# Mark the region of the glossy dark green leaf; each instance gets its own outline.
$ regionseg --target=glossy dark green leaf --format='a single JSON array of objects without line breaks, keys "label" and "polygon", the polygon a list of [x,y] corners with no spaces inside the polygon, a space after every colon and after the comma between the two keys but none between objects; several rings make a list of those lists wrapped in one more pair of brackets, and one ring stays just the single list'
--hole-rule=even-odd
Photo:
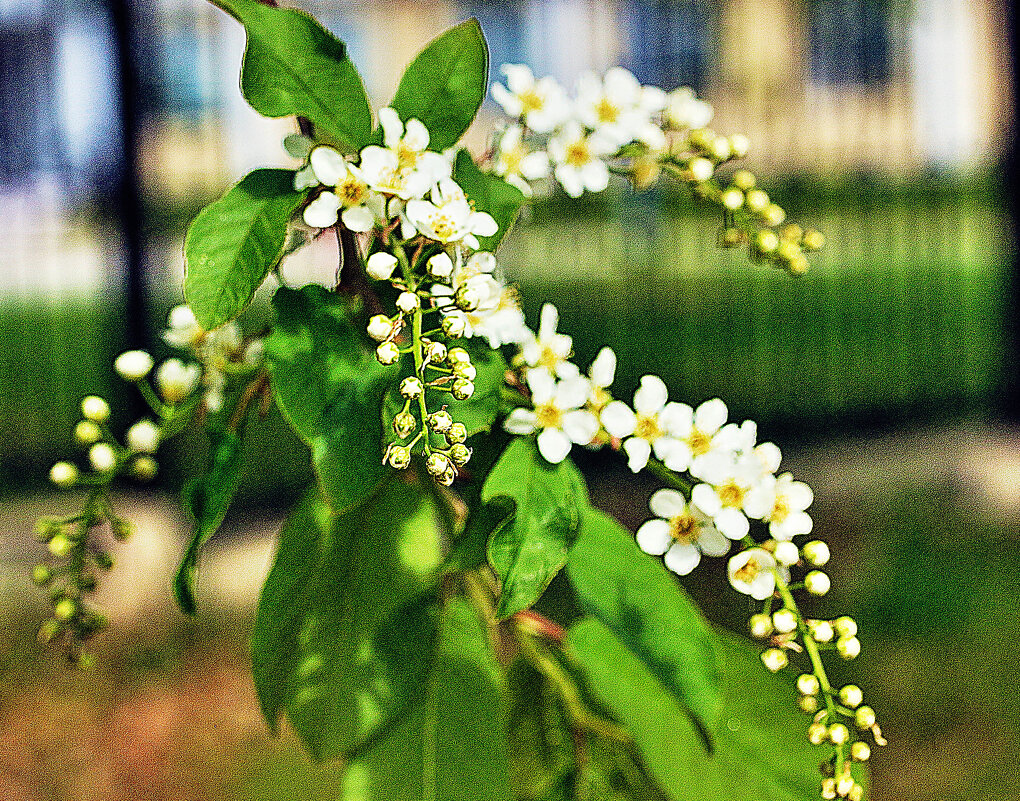
[{"label": "glossy dark green leaf", "polygon": [[714,645],[715,637],[695,606],[659,561],[640,552],[632,535],[611,518],[598,510],[586,509],[581,529],[567,562],[567,575],[585,612],[597,618],[613,632],[689,714],[707,741],[718,717],[721,704],[720,669]]},{"label": "glossy dark green leaf", "polygon": [[205,207],[191,224],[185,242],[186,273],[184,287],[185,297],[202,328],[213,329],[237,317],[248,305],[268,274],[279,262],[284,252],[289,220],[305,197],[305,193],[293,190],[293,171],[277,169],[260,169],[250,173],[218,200]]},{"label": "glossy dark green leaf", "polygon": [[235,495],[241,476],[242,457],[241,438],[237,432],[226,430],[213,430],[209,432],[210,440],[211,463],[206,473],[194,479],[185,486],[183,493],[184,504],[194,521],[192,537],[175,577],[174,592],[178,606],[186,615],[194,615],[196,611],[194,584],[200,550],[219,528]]},{"label": "glossy dark green leaf", "polygon": [[481,249],[494,252],[513,225],[525,200],[523,193],[518,189],[497,176],[483,172],[477,167],[469,153],[465,149],[457,153],[454,176],[456,181],[462,188],[477,210],[489,213],[496,221],[498,229],[494,235],[486,237],[478,237]]},{"label": "glossy dark green leaf", "polygon": [[461,598],[451,598],[442,614],[438,641],[429,654],[434,665],[413,708],[347,766],[342,795],[343,801],[505,801],[510,800],[506,711],[502,672],[489,647],[487,634],[471,607]]},{"label": "glossy dark green leaf", "polygon": [[451,28],[428,44],[405,70],[391,105],[404,121],[417,117],[430,132],[429,149],[439,152],[452,147],[460,138],[472,122],[486,94],[488,75],[488,50],[478,21],[471,19]]},{"label": "glossy dark green leaf", "polygon": [[674,801],[698,801],[721,798],[737,801],[800,801],[817,797],[820,780],[817,765],[825,756],[822,750],[809,744],[804,733],[809,720],[795,708],[796,690],[788,677],[770,674],[762,665],[754,647],[731,634],[719,632],[717,640],[723,671],[723,706],[720,724],[714,732],[715,751],[708,755],[685,709],[641,659],[612,631],[595,618],[586,618],[568,630],[567,645],[582,667],[592,689],[627,728],[661,789]]},{"label": "glossy dark green leaf", "polygon": [[356,151],[370,142],[372,128],[371,112],[360,76],[348,57],[345,46],[307,14],[294,9],[274,7],[254,0],[211,0],[243,24],[247,34],[247,43],[241,73],[241,88],[245,97],[255,110],[268,117],[302,116],[314,123],[318,138]]},{"label": "glossy dark green leaf", "polygon": [[512,441],[491,471],[483,487],[481,498],[484,503],[503,495],[516,503],[512,524],[500,526],[494,530],[488,544],[488,560],[502,583],[497,612],[502,619],[532,605],[567,561],[567,552],[577,533],[587,498],[583,480],[568,458],[556,465],[549,464],[540,455],[532,438],[517,438]]},{"label": "glossy dark green leaf", "polygon": [[387,382],[394,372],[378,363],[373,354],[364,347],[360,334],[349,320],[344,299],[318,286],[309,285],[299,290],[279,289],[272,300],[278,320],[266,342],[266,352],[278,403],[295,430],[310,447],[317,476],[327,500],[339,514],[361,503],[374,491],[388,470],[382,466],[382,426],[378,412]]},{"label": "glossy dark green leaf", "polygon": [[313,491],[292,514],[283,529],[275,562],[262,592],[252,641],[253,675],[265,718],[275,729],[280,714],[285,713],[314,756],[320,759],[337,757],[362,747],[401,714],[416,695],[432,664],[431,648],[436,635],[436,619],[422,595],[432,587],[442,557],[438,513],[430,494],[395,475],[364,507],[338,516]]}]

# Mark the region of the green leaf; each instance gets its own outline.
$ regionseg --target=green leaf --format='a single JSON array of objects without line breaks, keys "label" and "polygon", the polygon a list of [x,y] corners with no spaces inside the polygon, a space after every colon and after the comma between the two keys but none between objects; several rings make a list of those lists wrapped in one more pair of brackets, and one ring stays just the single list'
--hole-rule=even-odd
[{"label": "green leaf", "polygon": [[227,430],[210,430],[211,465],[206,473],[188,483],[183,490],[184,505],[194,520],[193,535],[174,579],[174,593],[178,606],[186,615],[196,615],[196,606],[193,589],[199,553],[202,547],[219,528],[234,497],[241,477],[242,454],[241,437],[235,432]]},{"label": "green leaf", "polygon": [[475,164],[469,153],[463,149],[458,152],[455,164],[454,177],[476,209],[490,214],[496,221],[498,229],[494,235],[486,237],[479,236],[480,249],[494,252],[513,225],[525,200],[523,193],[518,189],[497,176],[482,172]]},{"label": "green leaf", "polygon": [[486,503],[502,495],[516,502],[512,525],[501,525],[493,531],[488,547],[488,560],[503,584],[496,614],[502,619],[532,605],[567,561],[567,549],[576,536],[587,499],[583,480],[569,459],[552,466],[539,455],[533,438],[515,438],[490,473],[482,490],[481,500]]},{"label": "green leaf", "polygon": [[345,515],[336,515],[322,500],[317,491],[310,492],[284,525],[276,558],[260,598],[252,644],[253,674],[262,710],[274,730],[283,711],[317,760],[337,757],[362,747],[402,713],[417,693],[431,666],[430,646],[436,635],[436,619],[420,596],[433,586],[442,555],[438,513],[430,495],[394,476],[368,504]]},{"label": "green leaf", "polygon": [[266,353],[277,398],[282,411],[302,439],[310,446],[315,470],[326,498],[339,514],[363,502],[374,491],[388,470],[382,465],[382,428],[378,411],[388,379],[394,372],[382,366],[362,344],[361,336],[349,320],[343,298],[311,284],[299,290],[279,289],[272,300],[278,316],[272,333],[266,339]]},{"label": "green leaf", "polygon": [[442,614],[439,637],[432,655],[434,666],[413,709],[350,764],[344,779],[342,798],[346,801],[409,801],[422,798],[431,801],[507,801],[509,794],[507,730],[501,670],[489,647],[485,630],[466,601],[453,597]]},{"label": "green leaf", "polygon": [[405,70],[391,104],[404,122],[415,117],[426,126],[430,134],[429,149],[439,152],[452,147],[471,124],[486,94],[488,74],[488,51],[480,26],[474,18],[451,28],[428,44]]},{"label": "green leaf", "polygon": [[714,646],[715,637],[695,606],[659,561],[641,552],[632,535],[608,515],[590,508],[584,511],[581,529],[567,561],[567,575],[585,612],[597,618],[611,630],[668,694],[688,712],[707,743],[721,706],[719,666]]},{"label": "green leaf", "polygon": [[699,735],[678,699],[620,637],[596,618],[586,618],[569,630],[566,644],[586,674],[590,687],[632,735],[650,771],[663,791],[674,801],[702,801],[721,797],[733,801],[799,801],[817,797],[820,778],[816,765],[824,755],[806,741],[806,719],[793,702],[797,692],[788,678],[768,673],[762,666],[755,648],[728,633],[718,632],[717,641],[723,664],[723,723],[714,734],[715,750],[709,755],[701,746]]},{"label": "green leaf", "polygon": [[348,57],[345,45],[306,14],[297,10],[270,6],[254,0],[211,0],[245,26],[247,41],[241,73],[241,88],[245,97],[255,110],[268,117],[302,116],[315,125],[317,137],[356,151],[370,142],[372,130],[371,112],[360,76]]},{"label": "green leaf", "polygon": [[218,200],[205,207],[191,224],[185,242],[186,276],[184,286],[185,297],[202,328],[213,329],[235,318],[247,307],[258,288],[282,257],[290,218],[305,197],[305,193],[293,190],[293,171],[277,169],[260,169],[250,173]]}]

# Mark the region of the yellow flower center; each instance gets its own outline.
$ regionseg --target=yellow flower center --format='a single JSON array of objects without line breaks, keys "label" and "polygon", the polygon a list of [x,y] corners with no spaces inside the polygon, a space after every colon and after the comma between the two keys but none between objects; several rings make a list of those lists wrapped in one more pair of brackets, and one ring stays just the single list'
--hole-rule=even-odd
[{"label": "yellow flower center", "polygon": [[678,542],[684,544],[690,544],[697,540],[698,527],[698,523],[690,513],[683,513],[670,518],[669,523],[671,537]]},{"label": "yellow flower center", "polygon": [[638,414],[636,418],[634,435],[649,442],[654,442],[663,436],[664,434],[658,423],[656,415],[648,415]]},{"label": "yellow flower center", "polygon": [[521,163],[526,154],[522,147],[517,147],[512,149],[501,152],[500,157],[501,166],[503,170],[504,174],[518,174],[521,170]]},{"label": "yellow flower center", "polygon": [[362,204],[365,198],[367,191],[367,185],[363,182],[353,176],[349,175],[337,189],[337,192],[344,206],[348,208]]},{"label": "yellow flower center", "polygon": [[548,428],[552,427],[559,428],[563,417],[563,412],[552,403],[550,402],[543,404],[539,404],[535,409],[536,418],[539,426],[543,428]]},{"label": "yellow flower center", "polygon": [[789,516],[791,509],[785,497],[781,496],[777,496],[768,519],[772,522],[782,522]]},{"label": "yellow flower center", "polygon": [[526,114],[535,111],[541,110],[544,106],[545,100],[534,88],[530,88],[517,95],[522,107],[522,113]]},{"label": "yellow flower center", "polygon": [[747,490],[732,480],[731,480],[717,488],[718,495],[723,506],[728,507],[737,508],[741,507]]},{"label": "yellow flower center", "polygon": [[734,578],[740,581],[750,584],[756,579],[761,572],[761,567],[755,558],[751,557],[741,568],[734,572]]},{"label": "yellow flower center", "polygon": [[591,155],[589,147],[586,140],[579,140],[570,144],[567,148],[565,159],[566,164],[576,167],[583,167],[591,161]]},{"label": "yellow flower center", "polygon": [[538,365],[548,368],[552,373],[563,359],[547,344],[542,344],[538,361]]},{"label": "yellow flower center", "polygon": [[699,456],[707,454],[711,450],[712,437],[696,428],[693,428],[687,438],[687,442],[694,456]]},{"label": "yellow flower center", "polygon": [[455,223],[447,214],[437,213],[429,216],[429,222],[435,235],[437,240],[444,242],[448,241],[455,233],[457,229]]},{"label": "yellow flower center", "polygon": [[595,110],[599,122],[608,124],[615,123],[618,119],[621,111],[619,107],[615,105],[607,98],[603,96],[596,105]]},{"label": "yellow flower center", "polygon": [[420,153],[407,145],[402,140],[397,144],[396,152],[398,159],[398,164],[401,171],[414,168],[417,164]]}]

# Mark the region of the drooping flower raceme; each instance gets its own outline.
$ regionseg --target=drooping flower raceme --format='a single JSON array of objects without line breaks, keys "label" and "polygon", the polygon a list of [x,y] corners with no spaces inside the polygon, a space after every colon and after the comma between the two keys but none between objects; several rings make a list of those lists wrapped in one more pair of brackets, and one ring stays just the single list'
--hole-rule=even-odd
[{"label": "drooping flower raceme", "polygon": [[532,394],[533,409],[515,408],[503,425],[511,433],[525,435],[538,431],[537,442],[539,452],[550,463],[557,464],[565,459],[573,444],[584,445],[592,441],[599,429],[599,423],[594,414],[584,408],[589,393],[587,380],[579,375],[566,378],[558,381],[546,367],[530,368],[527,373],[527,382]]}]

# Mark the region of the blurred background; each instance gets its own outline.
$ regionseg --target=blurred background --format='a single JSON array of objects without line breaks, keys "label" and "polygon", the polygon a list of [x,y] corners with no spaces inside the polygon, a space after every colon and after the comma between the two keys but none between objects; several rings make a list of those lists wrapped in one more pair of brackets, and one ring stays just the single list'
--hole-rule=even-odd
[{"label": "blurred background", "polygon": [[[626,398],[645,371],[663,374],[675,397],[694,403],[717,395],[783,447],[788,469],[814,486],[816,530],[833,544],[835,592],[817,606],[820,617],[850,611],[861,620],[865,652],[852,669],[884,719],[891,744],[874,760],[874,799],[1020,799],[1014,755],[1020,744],[1020,702],[1015,693],[1020,622],[1020,430],[1017,426],[1017,271],[1007,177],[1013,163],[1015,102],[1012,4],[1001,0],[519,0],[511,2],[355,2],[304,0],[300,4],[347,43],[376,108],[391,97],[403,67],[428,40],[467,15],[479,18],[489,43],[494,81],[501,63],[522,62],[571,84],[582,71],[623,64],[647,84],[692,87],[715,106],[717,131],[747,133],[753,144],[746,164],[795,221],[823,230],[829,241],[807,275],[796,279],[749,264],[744,253],[715,248],[720,221],[668,186],[637,195],[621,185],[596,198],[542,200],[510,235],[501,258],[533,321],[543,299],[556,302],[583,364],[608,342],[621,355],[616,392]],[[159,336],[168,309],[181,301],[183,232],[196,211],[253,167],[289,163],[280,143],[293,124],[255,115],[237,90],[244,31],[222,11],[196,0],[0,0],[0,450],[0,799],[269,799],[330,797],[338,770],[312,767],[291,738],[269,741],[246,676],[246,637],[280,517],[308,474],[301,447],[275,413],[265,419],[241,498],[203,562],[199,621],[184,620],[172,605],[169,586],[189,523],[174,511],[174,494],[205,457],[199,437],[176,445],[155,488],[124,488],[120,510],[139,524],[101,596],[115,623],[98,646],[99,666],[92,674],[70,675],[33,640],[46,606],[27,578],[43,549],[30,538],[34,516],[74,509],[74,499],[46,488],[48,465],[68,455],[82,395],[115,396],[115,426],[125,427],[141,409],[121,399],[110,360],[128,346],[169,355]],[[585,464],[594,494],[621,501],[613,510],[634,527],[641,522],[652,486],[635,482],[607,460]],[[685,582],[712,618],[740,630],[748,609],[702,569]],[[486,106],[471,137],[481,143],[496,111]],[[315,255],[285,269],[315,277]]]}]

